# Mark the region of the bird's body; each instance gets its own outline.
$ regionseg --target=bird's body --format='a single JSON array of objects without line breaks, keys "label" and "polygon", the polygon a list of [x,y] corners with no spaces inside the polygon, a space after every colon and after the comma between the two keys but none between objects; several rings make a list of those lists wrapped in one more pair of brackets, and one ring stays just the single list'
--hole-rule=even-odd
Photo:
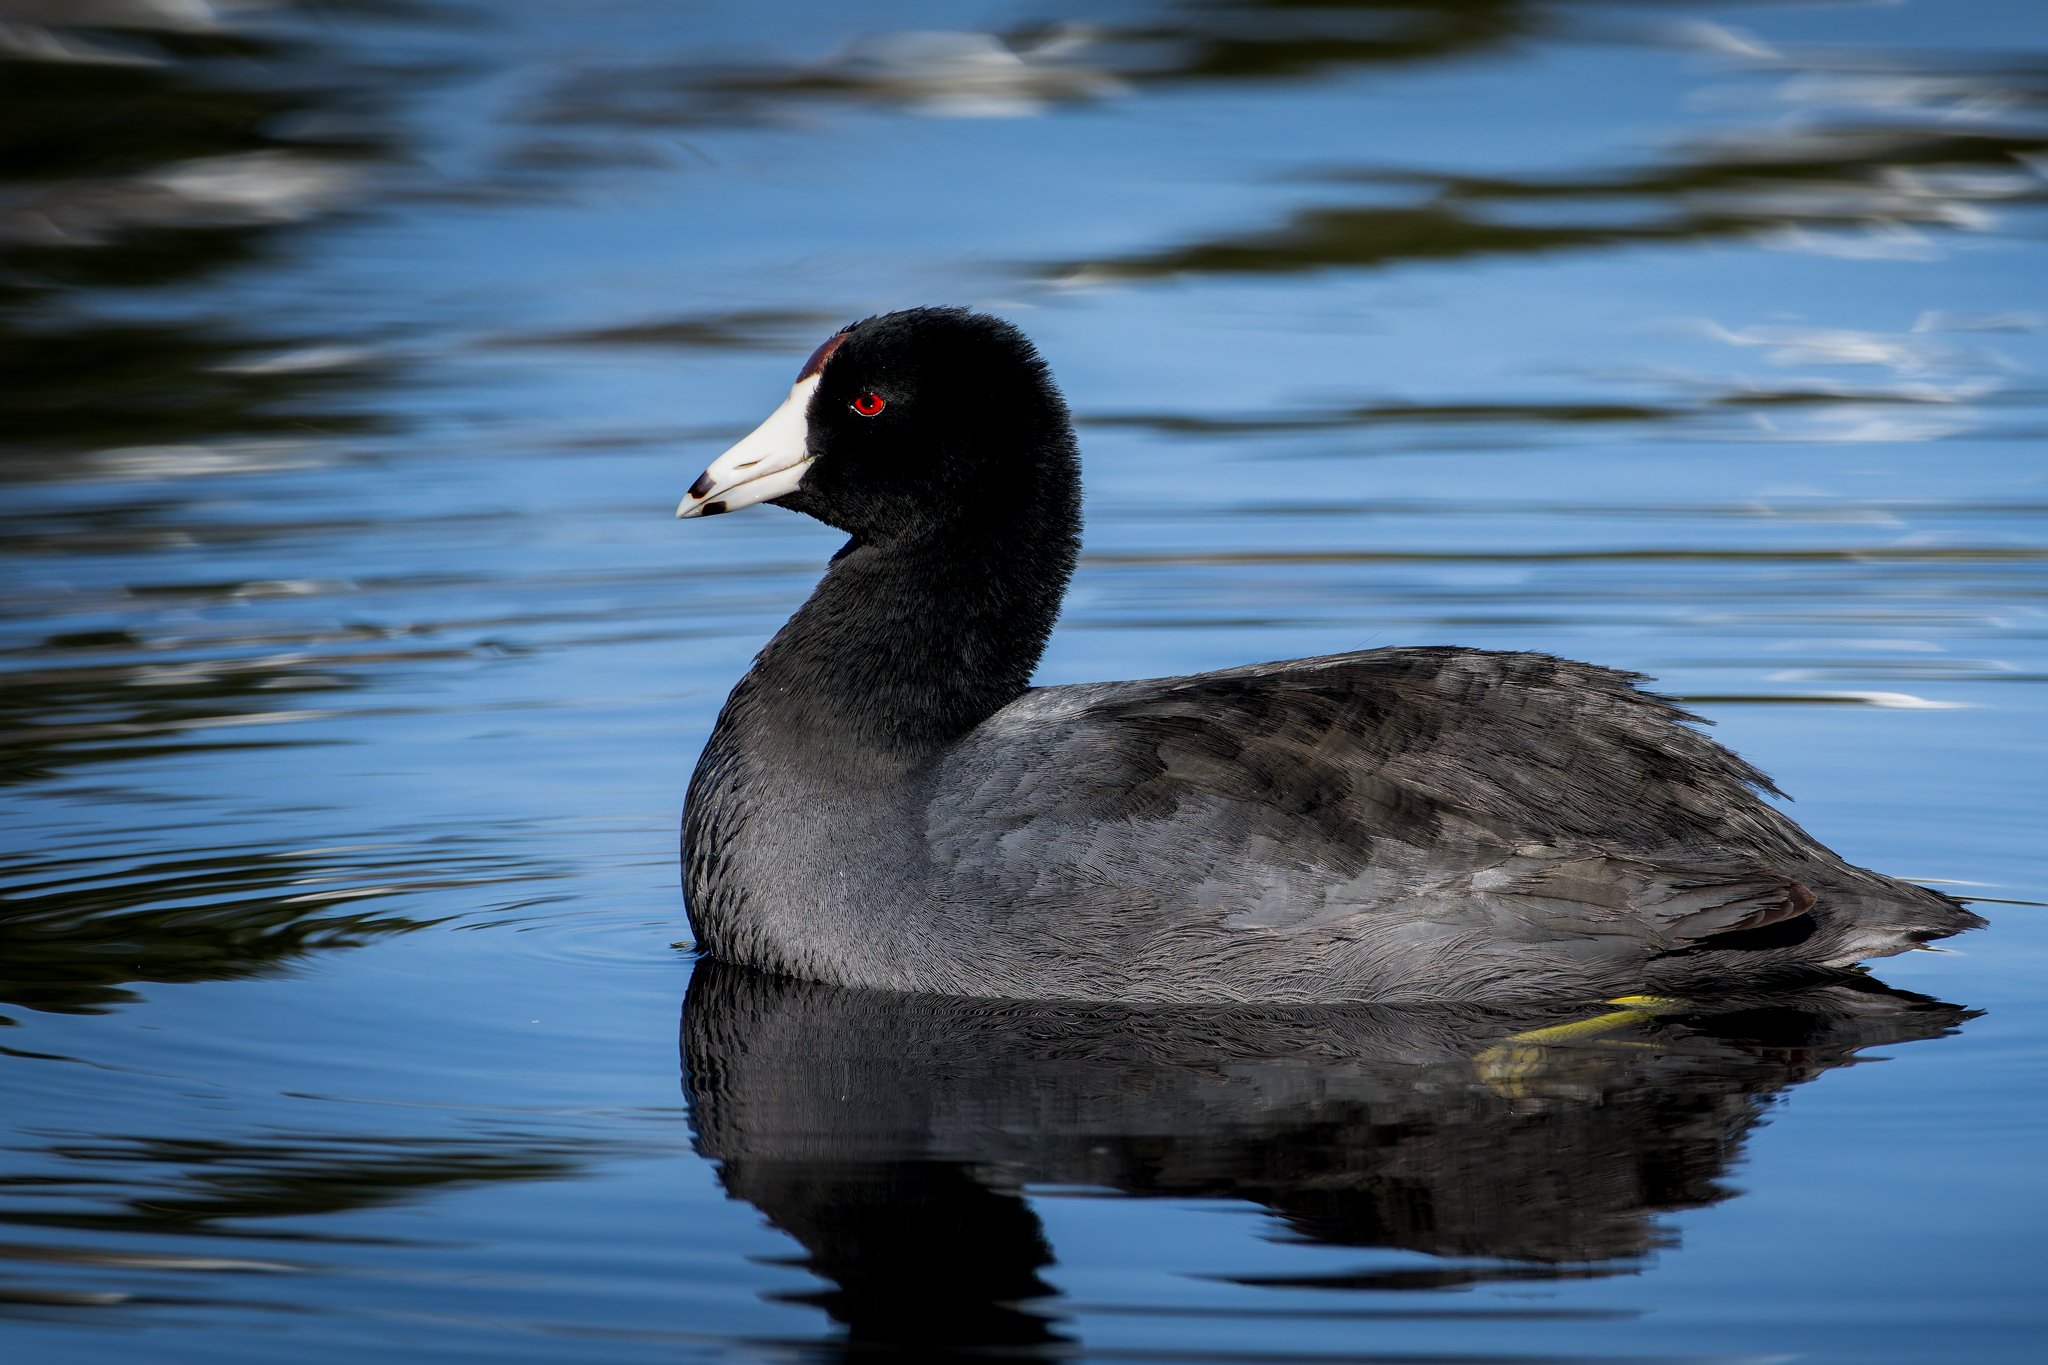
[{"label": "bird's body", "polygon": [[[860,323],[823,347],[791,398],[806,418],[794,458],[743,444],[700,479],[685,513],[745,504],[748,487],[853,533],[817,590],[763,652],[722,713],[690,787],[684,833],[686,897],[699,944],[714,955],[791,975],[852,985],[995,997],[1156,1001],[1393,1001],[1581,997],[1771,981],[1913,947],[1982,922],[1943,895],[1846,864],[1766,802],[1767,780],[1626,674],[1542,655],[1431,647],[1383,649],[1153,680],[1032,688],[1028,679],[1051,628],[1078,546],[1079,475],[1065,410],[1027,343],[1005,324],[950,310],[919,310]],[[976,430],[972,409],[943,388],[957,370],[1008,420]]]}]

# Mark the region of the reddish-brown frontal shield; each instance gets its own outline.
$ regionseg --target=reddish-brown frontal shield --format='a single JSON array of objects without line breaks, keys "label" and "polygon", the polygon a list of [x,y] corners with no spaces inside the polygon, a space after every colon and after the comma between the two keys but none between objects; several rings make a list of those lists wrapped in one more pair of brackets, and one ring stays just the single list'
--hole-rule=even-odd
[{"label": "reddish-brown frontal shield", "polygon": [[829,358],[843,341],[847,333],[843,331],[829,338],[811,354],[797,378],[798,383],[820,372]]}]

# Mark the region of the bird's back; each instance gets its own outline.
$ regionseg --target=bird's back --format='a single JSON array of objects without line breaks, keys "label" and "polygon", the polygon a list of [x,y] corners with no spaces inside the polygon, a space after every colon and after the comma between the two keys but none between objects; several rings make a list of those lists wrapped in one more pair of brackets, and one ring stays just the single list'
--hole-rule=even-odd
[{"label": "bird's back", "polygon": [[1407,647],[1251,666],[1189,677],[1037,689],[996,714],[948,754],[935,774],[926,817],[938,931],[972,932],[982,951],[939,987],[981,994],[1044,994],[1166,999],[1442,999],[1616,992],[1725,973],[1755,977],[1900,950],[1977,922],[1945,897],[1848,866],[1763,801],[1769,782],[1630,675],[1538,654]]}]

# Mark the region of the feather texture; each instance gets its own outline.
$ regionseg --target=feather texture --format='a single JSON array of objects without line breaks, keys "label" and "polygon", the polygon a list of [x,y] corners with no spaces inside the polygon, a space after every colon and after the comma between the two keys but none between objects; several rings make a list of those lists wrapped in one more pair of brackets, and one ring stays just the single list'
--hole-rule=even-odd
[{"label": "feather texture", "polygon": [[[806,474],[779,502],[849,531],[851,540],[729,699],[692,778],[684,826],[685,893],[699,942],[713,954],[780,973],[844,984],[981,996],[1175,1002],[1445,1001],[1603,995],[1770,982],[1909,948],[1983,922],[1947,897],[1846,864],[1768,804],[1769,782],[1636,676],[1534,653],[1398,647],[1155,680],[1029,688],[1074,563],[1079,531],[1079,471],[1066,408],[1028,342],[1002,322],[953,310],[915,310],[855,324],[820,362],[807,412]],[[874,416],[849,402],[875,393],[887,400]]]}]

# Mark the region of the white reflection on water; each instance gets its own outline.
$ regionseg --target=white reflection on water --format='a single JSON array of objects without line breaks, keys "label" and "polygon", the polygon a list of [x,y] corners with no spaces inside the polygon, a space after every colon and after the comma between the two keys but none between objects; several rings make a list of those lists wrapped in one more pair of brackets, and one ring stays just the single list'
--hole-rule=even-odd
[{"label": "white reflection on water", "polygon": [[[1737,348],[1763,348],[1765,362],[1783,369],[1805,366],[1874,368],[1889,371],[1898,378],[1882,383],[1851,383],[1812,374],[1765,380],[1754,376],[1691,380],[1700,387],[1721,386],[1724,401],[1736,395],[1746,396],[1755,437],[1775,440],[1886,443],[1932,441],[1971,430],[1984,420],[1984,413],[1970,405],[1990,402],[2004,391],[2020,367],[1995,349],[1961,346],[1935,338],[1938,324],[1923,313],[1910,331],[1898,332],[1792,324],[1755,324],[1737,327],[1702,319],[1677,328]],[[1796,395],[1796,405],[1781,401]]]},{"label": "white reflection on water", "polygon": [[900,102],[912,110],[934,116],[1016,118],[1041,114],[1058,103],[1100,99],[1128,92],[1128,86],[1107,71],[1075,60],[1088,46],[1087,29],[1066,25],[1030,42],[1011,42],[994,33],[962,31],[910,31],[863,36],[821,67],[818,74],[834,82],[845,82],[879,100]]},{"label": "white reflection on water", "polygon": [[180,162],[145,175],[121,179],[69,181],[34,192],[0,212],[0,237],[25,243],[80,248],[105,245],[118,233],[144,230],[288,223],[321,215],[340,207],[354,195],[362,177],[339,163],[285,151],[265,151]]}]

